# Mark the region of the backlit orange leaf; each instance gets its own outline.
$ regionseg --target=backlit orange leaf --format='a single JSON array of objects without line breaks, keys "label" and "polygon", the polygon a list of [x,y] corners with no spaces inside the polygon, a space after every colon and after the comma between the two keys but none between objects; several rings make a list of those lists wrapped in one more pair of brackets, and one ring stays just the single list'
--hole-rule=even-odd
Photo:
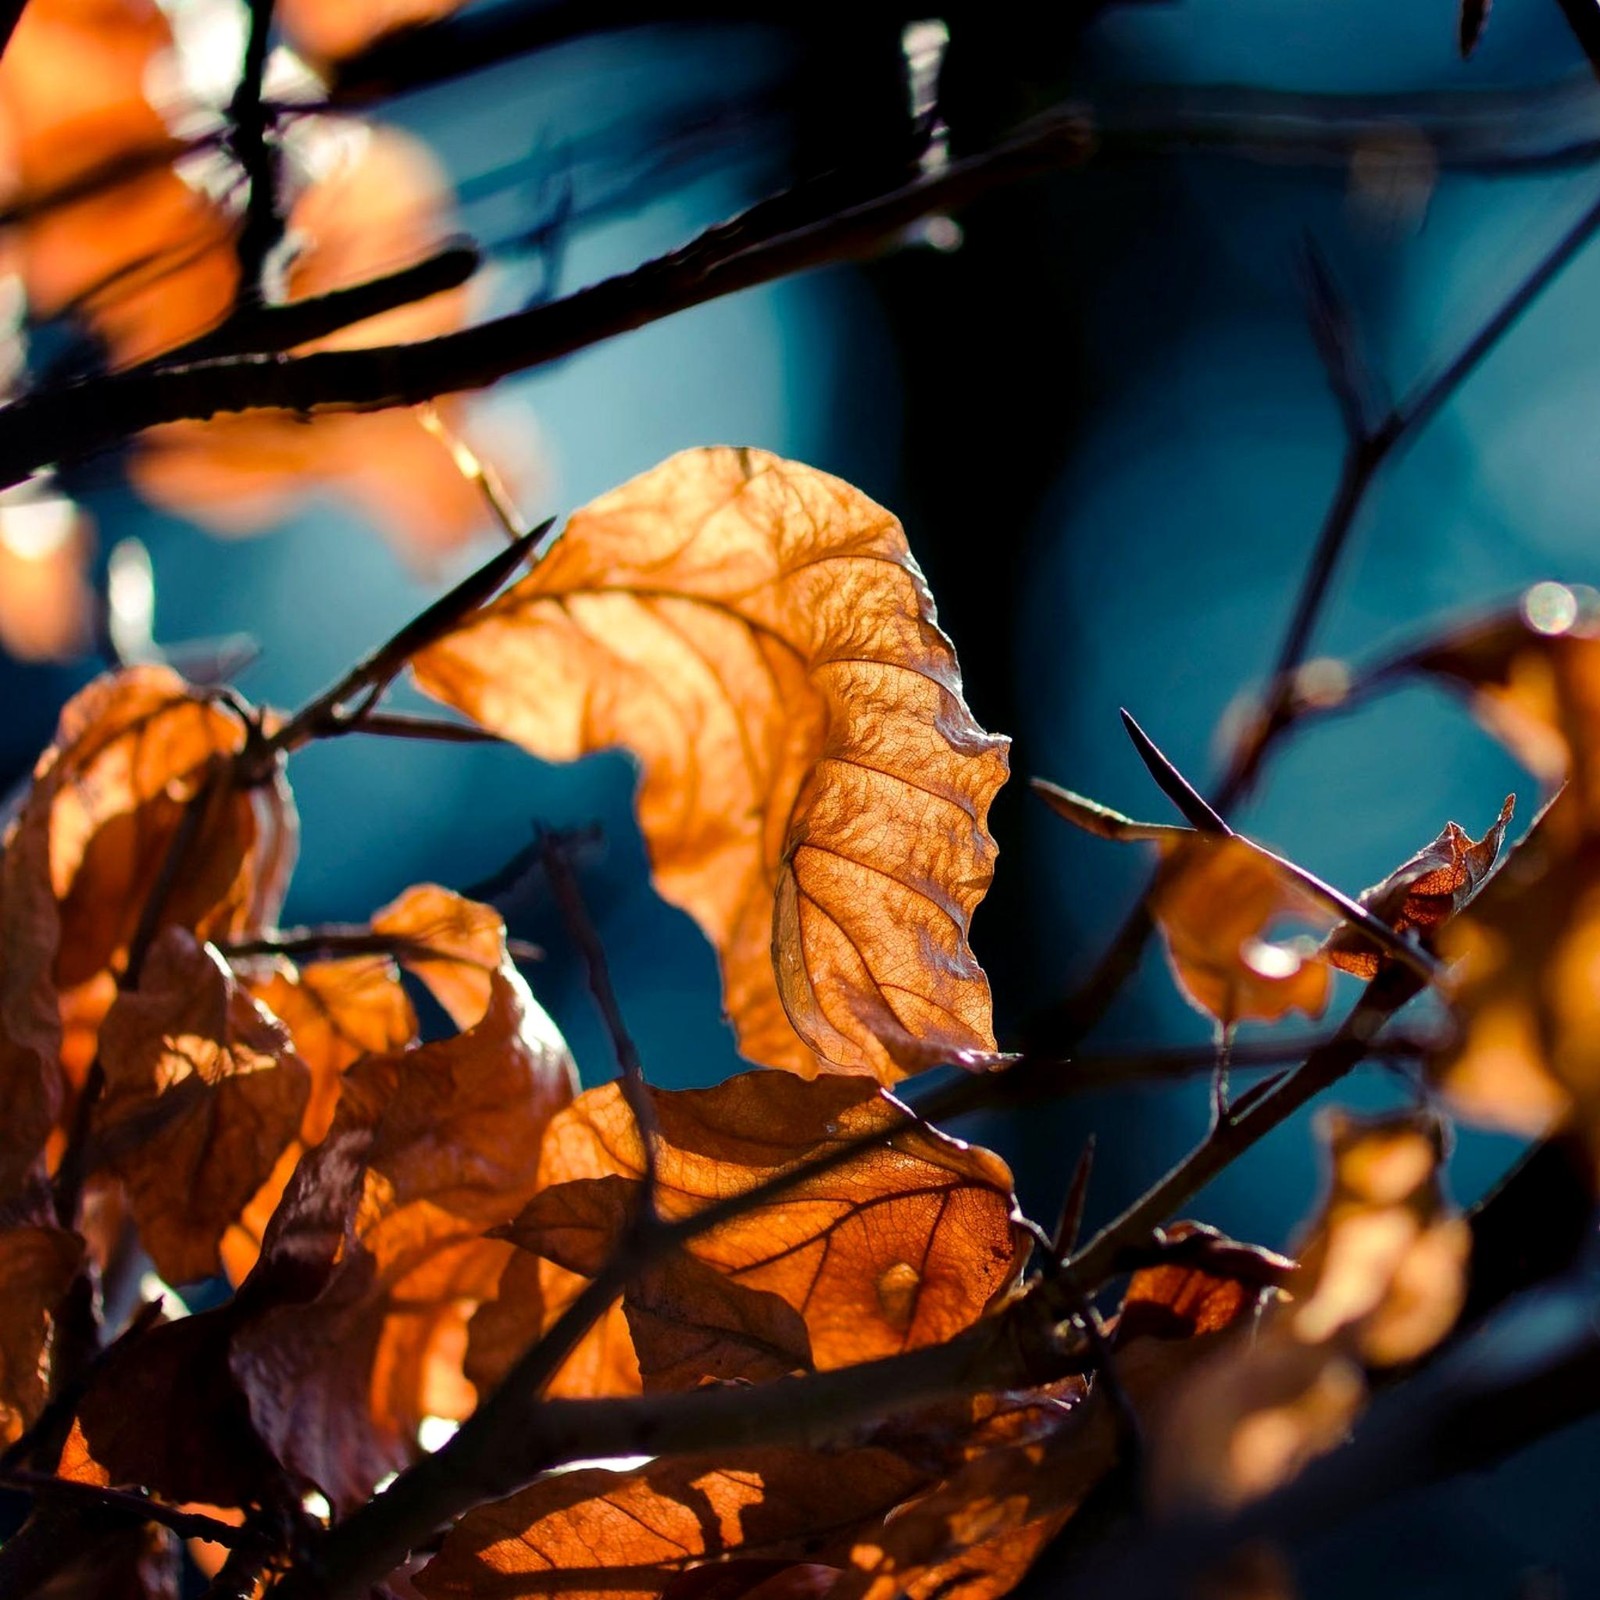
[{"label": "backlit orange leaf", "polygon": [[[1431,844],[1359,897],[1360,904],[1396,931],[1429,934],[1471,901],[1493,868],[1514,810],[1515,795],[1507,795],[1496,823],[1476,842],[1452,820]],[[1375,976],[1382,961],[1376,950],[1346,926],[1335,931],[1323,947],[1328,959],[1336,966],[1366,979]]]},{"label": "backlit orange leaf", "polygon": [[1174,847],[1150,905],[1165,938],[1170,963],[1180,990],[1191,1003],[1225,1026],[1245,1020],[1272,1022],[1295,1010],[1315,1019],[1325,1010],[1332,989],[1327,966],[1315,950],[1266,938],[1269,927],[1280,918],[1293,918],[1326,926],[1330,919],[1325,904],[1315,899],[1270,855],[1242,838],[1196,835]]},{"label": "backlit orange leaf", "polygon": [[275,11],[278,21],[299,51],[315,62],[337,62],[354,55],[388,35],[411,26],[448,16],[459,9],[464,0],[281,0]]},{"label": "backlit orange leaf", "polygon": [[494,978],[489,1010],[475,1027],[453,1038],[394,1053],[364,1057],[346,1072],[330,1139],[357,1128],[371,1131],[352,1229],[335,1273],[312,1304],[263,1315],[234,1341],[231,1363],[247,1394],[256,1429],[283,1462],[345,1508],[366,1497],[376,1478],[415,1455],[417,1426],[426,1414],[462,1415],[473,1400],[461,1377],[466,1321],[475,1305],[492,1294],[512,1247],[485,1232],[510,1220],[536,1189],[536,1157],[546,1125],[573,1092],[573,1069],[563,1041],[509,966]]},{"label": "backlit orange leaf", "polygon": [[565,760],[617,744],[632,750],[643,768],[637,806],[659,892],[695,917],[721,956],[725,1006],[747,1058],[810,1075],[823,1067],[891,1081],[933,1062],[993,1051],[988,982],[967,946],[968,923],[990,880],[995,849],[985,826],[989,802],[1006,775],[1006,743],[979,730],[963,703],[956,660],[897,521],[842,481],[755,450],[712,449],[680,454],[574,515],[563,536],[528,576],[414,663],[422,688],[545,759]]},{"label": "backlit orange leaf", "polygon": [[81,654],[92,641],[96,601],[87,570],[94,543],[88,519],[78,506],[59,495],[13,491],[0,497],[0,647],[19,660],[69,660]]},{"label": "backlit orange leaf", "polygon": [[[805,1363],[802,1326],[817,1368],[834,1368],[946,1340],[974,1322],[1012,1282],[1026,1253],[1011,1220],[1010,1173],[994,1155],[916,1125],[902,1108],[867,1084],[835,1077],[806,1082],[780,1074],[746,1073],[708,1091],[649,1091],[659,1120],[658,1205],[668,1219],[686,1216],[874,1131],[897,1129],[881,1149],[867,1150],[688,1242],[692,1260],[762,1298],[726,1294],[718,1306],[683,1293],[695,1270],[680,1263],[628,1289],[623,1304],[643,1372],[685,1386],[695,1360],[706,1363],[699,1377],[733,1375],[752,1365],[768,1375]],[[538,1192],[505,1235],[568,1274],[593,1275],[617,1247],[643,1176],[643,1146],[618,1084],[588,1091],[551,1123],[540,1162]],[[520,1312],[526,1346],[561,1307],[546,1273],[544,1302],[532,1292],[518,1308],[501,1302],[479,1314],[491,1327]],[[768,1296],[786,1303],[800,1326],[771,1305]],[[474,1324],[474,1359],[482,1360]]]},{"label": "backlit orange leaf", "polygon": [[119,997],[102,1026],[99,1043],[106,1089],[93,1117],[97,1147],[126,1186],[142,1242],[163,1278],[174,1283],[193,1282],[220,1270],[219,1243],[300,1129],[309,1094],[311,1074],[293,1051],[288,1031],[236,984],[221,957],[181,929],[170,929],[155,943],[136,989]]},{"label": "backlit orange leaf", "polygon": [[242,1280],[257,1260],[262,1236],[303,1151],[321,1142],[332,1123],[345,1070],[362,1055],[402,1050],[416,1038],[416,1021],[393,962],[375,955],[305,963],[300,969],[279,961],[268,972],[244,979],[249,993],[287,1028],[296,1054],[309,1069],[310,1087],[298,1137],[285,1149],[269,1177],[224,1235],[220,1248],[224,1269],[235,1284]]},{"label": "backlit orange leaf", "polygon": [[83,1259],[83,1242],[77,1235],[52,1226],[30,1224],[0,1229],[0,1446],[10,1446],[38,1416],[47,1399],[55,1314]]},{"label": "backlit orange leaf", "polygon": [[[246,743],[246,724],[232,707],[192,689],[165,667],[145,666],[102,677],[76,696],[62,712],[55,742],[36,768],[36,786],[49,779],[57,785],[50,818],[50,878],[63,912],[57,975],[63,987],[83,982],[105,968],[119,969],[186,811],[208,781]],[[219,781],[212,789],[180,872],[164,897],[159,924],[188,927],[202,937],[226,937],[270,923],[276,916],[296,851],[296,820],[287,784],[280,773],[256,788],[240,789]]]},{"label": "backlit orange leaf", "polygon": [[[795,1600],[945,1596],[990,1600],[1006,1592],[1116,1458],[1117,1432],[1113,1409],[1079,1377],[1043,1389],[922,1411],[887,1422],[861,1447],[844,1450],[757,1450],[664,1460],[626,1472],[591,1470],[553,1476],[513,1497],[465,1516],[415,1582],[428,1600],[529,1596],[622,1594],[634,1600]],[[1135,1329],[1117,1342],[1129,1363],[1130,1390],[1141,1404],[1154,1407],[1196,1353],[1213,1347],[1195,1317],[1170,1308],[1218,1304],[1221,1282],[1192,1268],[1175,1270],[1157,1286],[1135,1280],[1144,1301],[1170,1307],[1158,1333]],[[1254,1302],[1247,1291],[1231,1300],[1237,1315]]]},{"label": "backlit orange leaf", "polygon": [[1154,1499],[1167,1510],[1195,1505],[1230,1507],[1270,1491],[1340,1440],[1365,1403],[1367,1369],[1399,1366],[1420,1358],[1448,1333],[1463,1305],[1471,1230],[1444,1196],[1441,1178],[1444,1128],[1431,1112],[1399,1112],[1367,1120],[1332,1112],[1321,1122],[1333,1169],[1330,1192],[1283,1297],[1269,1306],[1250,1337],[1231,1339],[1192,1374],[1164,1415],[1151,1466]]},{"label": "backlit orange leaf", "polygon": [[1336,919],[1325,900],[1313,892],[1289,864],[1241,836],[1198,832],[1187,827],[1142,823],[1055,784],[1035,779],[1031,786],[1058,815],[1102,839],[1156,842],[1165,860],[1149,902],[1179,990],[1189,1002],[1225,1027],[1244,1021],[1277,1021],[1295,1009],[1315,1018],[1326,1008],[1332,987],[1325,956],[1301,941],[1273,941],[1266,936],[1274,922],[1291,918],[1326,928]]},{"label": "backlit orange leaf", "polygon": [[1571,775],[1583,795],[1586,814],[1600,817],[1600,777],[1594,747],[1579,731],[1600,726],[1600,609],[1592,593],[1543,582],[1526,591],[1516,612],[1468,625],[1407,655],[1396,666],[1429,674],[1468,694],[1477,717],[1541,780],[1551,787]]},{"label": "backlit orange leaf", "polygon": [[928,1480],[926,1471],[889,1449],[866,1449],[832,1452],[768,1449],[670,1459],[627,1474],[594,1468],[558,1475],[462,1519],[414,1582],[427,1600],[496,1600],[559,1594],[571,1600],[654,1600],[676,1577],[700,1563],[736,1553],[742,1560],[843,1565],[852,1533],[863,1521],[876,1521]]},{"label": "backlit orange leaf", "polygon": [[423,980],[459,1028],[469,1028],[481,1019],[489,1003],[494,974],[500,969],[506,954],[504,921],[492,907],[467,899],[437,885],[419,885],[408,890],[388,906],[373,915],[371,926],[374,932],[390,936],[399,942],[397,953],[400,963]]},{"label": "backlit orange leaf", "polygon": [[[320,1141],[332,1123],[345,1072],[361,1055],[400,1052],[416,1040],[417,1022],[393,958],[372,955],[310,962],[298,969],[283,961],[248,985],[252,994],[287,1026],[297,1052],[310,1069],[312,1088],[299,1137],[284,1152],[272,1174],[223,1240],[223,1259],[229,1275],[237,1283],[255,1262],[260,1236],[303,1149]],[[481,1020],[489,1004],[493,980],[506,957],[504,923],[496,911],[432,884],[411,888],[372,918],[370,930],[393,940],[401,963],[424,980],[460,1028],[469,1028]]]},{"label": "backlit orange leaf", "polygon": [[55,742],[41,757],[0,868],[0,920],[7,956],[0,968],[0,1096],[11,1112],[13,1133],[0,1152],[0,1186],[10,1186],[35,1159],[62,1107],[67,1077],[80,1082],[98,1022],[110,1000],[108,975],[119,972],[192,804],[201,808],[187,829],[182,866],[163,891],[154,925],[189,927],[203,936],[226,936],[274,919],[295,856],[296,824],[291,797],[280,771],[256,788],[234,788],[228,780],[227,761],[244,747],[248,731],[240,711],[193,691],[173,671],[152,665],[99,678],[72,699],[61,714]]},{"label": "backlit orange leaf", "polygon": [[[32,310],[40,318],[72,313],[88,321],[118,363],[133,363],[194,336],[223,319],[233,303],[237,279],[231,221],[213,202],[183,181],[168,163],[178,149],[146,91],[161,58],[173,48],[170,30],[160,9],[146,0],[30,0],[0,62],[0,149],[12,173],[11,200],[35,203],[80,185],[73,197],[30,212],[14,233],[15,257]],[[138,164],[111,182],[89,182],[118,161]]]}]

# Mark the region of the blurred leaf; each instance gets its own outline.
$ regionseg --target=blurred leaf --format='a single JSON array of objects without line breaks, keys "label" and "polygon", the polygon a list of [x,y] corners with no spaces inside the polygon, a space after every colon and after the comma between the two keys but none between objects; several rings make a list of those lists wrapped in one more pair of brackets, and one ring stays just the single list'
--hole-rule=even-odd
[{"label": "blurred leaf", "polygon": [[209,197],[183,180],[170,164],[181,148],[149,97],[151,83],[164,83],[166,110],[176,118],[197,108],[181,96],[171,65],[172,34],[159,7],[106,0],[30,0],[0,60],[0,138],[15,173],[15,200],[35,205],[14,233],[16,262],[32,313],[41,320],[70,313],[84,320],[105,343],[115,364],[132,364],[196,336],[224,319],[235,299],[237,276],[230,219]]},{"label": "blurred leaf", "polygon": [[277,0],[275,18],[297,50],[315,63],[340,62],[391,36],[418,25],[447,17],[460,8],[464,0]]},{"label": "blurred leaf", "polygon": [[1470,58],[1481,39],[1491,7],[1491,0],[1460,0],[1458,16],[1458,49],[1463,60]]},{"label": "blurred leaf", "polygon": [[[327,413],[308,418],[290,412],[261,410],[165,425],[142,434],[129,468],[142,495],[223,534],[239,534],[269,529],[312,495],[330,489],[342,495],[394,537],[401,550],[425,570],[493,523],[480,487],[464,475],[448,447],[429,434],[411,408],[363,413]],[[424,143],[394,128],[345,129],[319,149],[320,176],[297,197],[286,220],[290,234],[301,242],[287,274],[287,300],[306,300],[398,270],[432,253],[454,234],[453,199],[446,175]],[[466,292],[463,287],[429,296],[299,347],[301,353],[416,341],[455,331],[466,322]],[[522,438],[512,459],[525,468],[532,459],[531,440]],[[441,401],[441,409],[460,426],[460,405]]]},{"label": "blurred leaf", "polygon": [[94,546],[90,519],[72,500],[26,487],[0,496],[0,646],[19,661],[70,660],[87,650],[94,635],[96,600],[88,570]]},{"label": "blurred leaf", "polygon": [[1435,676],[1468,693],[1476,716],[1548,787],[1571,776],[1585,796],[1585,809],[1600,817],[1600,786],[1594,769],[1596,757],[1587,738],[1574,738],[1575,729],[1600,727],[1600,602],[1592,591],[1543,582],[1527,590],[1516,610],[1471,623],[1402,657],[1389,671],[1412,670]]},{"label": "blurred leaf", "polygon": [[572,516],[564,535],[528,576],[414,663],[421,688],[544,758],[561,760],[620,744],[643,766],[638,808],[659,892],[696,918],[721,956],[725,1005],[746,1057],[810,1076],[820,1068],[866,1074],[887,1082],[934,1063],[993,1051],[989,985],[965,941],[970,917],[989,884],[995,848],[984,824],[990,800],[1006,775],[1005,742],[981,732],[963,704],[958,668],[898,522],[842,481],[760,452],[719,449],[685,452]]},{"label": "blurred leaf", "polygon": [[1452,1328],[1464,1301],[1471,1230],[1445,1198],[1441,1180],[1444,1127],[1433,1113],[1406,1111],[1363,1120],[1335,1111],[1320,1120],[1333,1171],[1330,1190],[1288,1285],[1288,1297],[1273,1301],[1250,1333],[1227,1339],[1177,1390],[1155,1435],[1151,1469],[1153,1498],[1165,1511],[1197,1506],[1228,1508],[1265,1493],[1293,1476],[1306,1461],[1337,1444],[1366,1401],[1366,1369],[1401,1366],[1424,1356]]}]

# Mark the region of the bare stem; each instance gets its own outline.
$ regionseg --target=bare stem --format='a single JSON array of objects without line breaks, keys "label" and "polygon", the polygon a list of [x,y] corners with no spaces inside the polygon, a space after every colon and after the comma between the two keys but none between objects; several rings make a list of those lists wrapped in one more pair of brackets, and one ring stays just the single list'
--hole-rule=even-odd
[{"label": "bare stem", "polygon": [[862,203],[794,227],[785,213],[775,232],[763,207],[704,233],[679,250],[564,298],[434,339],[404,345],[286,355],[240,355],[174,366],[159,362],[20,398],[0,411],[0,488],[68,455],[78,459],[160,423],[261,407],[309,413],[320,408],[375,409],[406,405],[489,384],[731,293],[878,250],[923,216],[957,207],[994,188],[1083,158],[1089,144],[1076,120],[1053,119],[1030,125],[990,150]]}]

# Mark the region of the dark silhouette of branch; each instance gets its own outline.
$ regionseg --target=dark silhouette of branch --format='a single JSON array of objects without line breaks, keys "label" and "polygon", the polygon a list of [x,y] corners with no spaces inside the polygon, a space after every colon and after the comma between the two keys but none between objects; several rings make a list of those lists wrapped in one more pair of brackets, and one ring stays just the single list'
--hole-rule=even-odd
[{"label": "dark silhouette of branch", "polygon": [[[1433,378],[1425,379],[1368,428],[1348,438],[1339,476],[1281,641],[1260,713],[1246,730],[1212,798],[1215,808],[1225,811],[1251,789],[1270,750],[1297,719],[1296,674],[1306,658],[1337,569],[1367,497],[1382,468],[1425,429],[1448,400],[1550,284],[1600,230],[1600,200],[1591,203]],[[1154,928],[1148,908],[1154,876],[1086,980],[1073,995],[1035,1020],[1029,1031],[1029,1048],[1046,1053],[1067,1053],[1101,1019],[1136,968]]]},{"label": "dark silhouette of branch", "polygon": [[569,296],[439,338],[403,345],[293,356],[250,354],[169,366],[159,362],[27,396],[0,410],[0,488],[68,455],[82,458],[154,424],[260,407],[309,413],[323,407],[374,409],[417,403],[447,392],[480,387],[728,294],[879,249],[896,238],[907,225],[932,212],[955,208],[995,187],[1082,159],[1088,146],[1079,123],[1055,119],[1032,125],[987,152],[847,209],[778,232],[763,232],[764,206],[708,231],[681,249]]},{"label": "dark silhouette of branch", "polygon": [[155,1523],[171,1529],[181,1537],[200,1539],[230,1547],[256,1541],[256,1535],[244,1528],[201,1513],[184,1512],[136,1492],[105,1488],[89,1483],[63,1479],[51,1474],[20,1471],[0,1475],[0,1484],[27,1492],[39,1499],[74,1504],[96,1510],[118,1513],[132,1520]]},{"label": "dark silhouette of branch", "polygon": [[245,311],[264,299],[263,273],[269,254],[283,236],[283,222],[278,209],[278,149],[269,127],[269,116],[263,102],[262,88],[274,13],[274,0],[248,0],[249,23],[240,77],[228,112],[231,130],[228,146],[239,164],[248,187],[245,214],[235,245],[240,269],[237,303]]}]

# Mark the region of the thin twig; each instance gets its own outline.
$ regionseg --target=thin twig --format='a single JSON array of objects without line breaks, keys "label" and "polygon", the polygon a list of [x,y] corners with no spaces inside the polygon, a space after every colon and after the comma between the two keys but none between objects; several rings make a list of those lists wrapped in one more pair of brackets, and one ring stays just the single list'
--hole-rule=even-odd
[{"label": "thin twig", "polygon": [[1393,967],[1381,970],[1335,1035],[1274,1091],[1246,1106],[1236,1105],[1199,1146],[1072,1257],[1067,1265],[1089,1286],[1101,1284],[1124,1269],[1128,1248],[1143,1240],[1251,1146],[1349,1072],[1370,1053],[1371,1041],[1383,1023],[1422,989],[1421,981],[1409,970]]},{"label": "thin twig", "polygon": [[231,1548],[254,1540],[256,1536],[243,1527],[203,1514],[187,1512],[168,1506],[139,1492],[119,1490],[39,1472],[16,1470],[0,1474],[0,1483],[37,1496],[130,1516],[138,1520],[160,1524],[186,1539],[201,1539]]},{"label": "thin twig", "polygon": [[506,744],[501,737],[475,725],[413,714],[370,711],[356,722],[334,724],[326,730],[329,735],[364,735],[426,742],[468,744]]},{"label": "thin twig", "polygon": [[557,904],[569,932],[584,961],[592,995],[605,1026],[619,1066],[622,1093],[634,1118],[642,1147],[643,1189],[634,1226],[650,1227],[660,1222],[657,1187],[657,1164],[660,1133],[658,1119],[639,1053],[621,1012],[602,943],[584,901],[570,857],[571,839],[553,830],[545,833],[541,841],[543,863]]},{"label": "thin twig", "polygon": [[[1347,443],[1338,481],[1281,642],[1264,710],[1240,744],[1211,801],[1215,809],[1226,812],[1254,783],[1271,748],[1296,719],[1295,681],[1361,507],[1382,466],[1418,436],[1544,290],[1600,230],[1600,202],[1591,204],[1433,378],[1424,381],[1366,433]],[[1085,981],[1066,1000],[1036,1019],[1029,1030],[1031,1047],[1055,1053],[1068,1052],[1098,1023],[1134,972],[1154,928],[1148,904],[1157,880],[1154,876]]]},{"label": "thin twig", "polygon": [[523,562],[537,560],[539,544],[555,525],[552,517],[500,551],[409,622],[296,713],[271,737],[263,741],[262,760],[275,759],[278,753],[295,750],[311,740],[354,729],[372,712],[378,699],[415,654],[460,624],[470,613],[491,599]]},{"label": "thin twig", "polygon": [[477,489],[507,537],[514,542],[524,537],[528,529],[497,472],[475,452],[456,431],[447,424],[437,405],[426,402],[416,407],[416,414],[425,431],[440,442],[449,453],[453,463],[465,479]]},{"label": "thin twig", "polygon": [[[274,934],[218,942],[217,949],[230,960],[280,956],[293,960],[330,960],[373,955],[432,962],[455,961],[468,966],[476,963],[423,941],[378,931],[365,924],[322,924],[314,926],[286,929]],[[537,961],[543,959],[543,949],[527,940],[507,938],[506,949],[516,961]]]},{"label": "thin twig", "polygon": [[162,355],[164,364],[182,364],[244,352],[281,352],[323,338],[371,318],[461,286],[475,273],[482,258],[472,241],[458,240],[443,246],[421,260],[384,275],[305,299],[263,304],[243,315],[229,318],[213,330]]}]

